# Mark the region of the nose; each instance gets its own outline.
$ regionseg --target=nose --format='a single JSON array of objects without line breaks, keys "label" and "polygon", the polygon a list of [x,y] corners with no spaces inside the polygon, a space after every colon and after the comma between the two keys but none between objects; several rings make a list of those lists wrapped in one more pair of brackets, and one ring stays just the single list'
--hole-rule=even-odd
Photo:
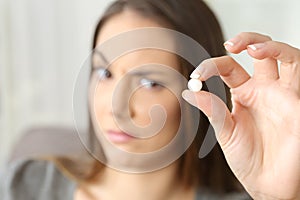
[{"label": "nose", "polygon": [[111,100],[111,104],[110,111],[111,113],[115,118],[124,120],[125,119],[131,119],[134,115],[133,107],[130,104],[130,99],[134,89],[130,87],[131,85],[131,80],[125,76],[123,78],[116,82],[115,86],[112,91]]},{"label": "nose", "polygon": [[[112,94],[112,104],[111,111],[115,121],[120,129],[131,135],[135,137],[142,138],[148,138],[152,137],[158,133],[164,126],[166,119],[166,114],[165,109],[161,107],[154,104],[151,106],[147,105],[147,103],[143,102],[148,100],[146,99],[137,98],[140,94],[134,93],[142,86],[135,84],[134,80],[129,76],[127,77],[125,76],[117,83]],[[136,120],[141,120],[142,117],[147,119],[150,118],[149,124],[136,124]],[[146,114],[137,109],[145,105],[145,109],[149,109],[149,116],[143,115]],[[135,100],[130,101],[131,98],[135,98]],[[133,95],[138,95],[134,97]]]}]

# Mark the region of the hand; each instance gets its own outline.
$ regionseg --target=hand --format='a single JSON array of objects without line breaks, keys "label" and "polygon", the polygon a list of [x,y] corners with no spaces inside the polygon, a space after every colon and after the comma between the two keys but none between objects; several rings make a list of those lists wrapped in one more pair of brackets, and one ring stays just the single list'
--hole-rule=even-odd
[{"label": "hand", "polygon": [[[217,139],[233,172],[249,193],[255,199],[300,199],[300,51],[286,44],[273,41],[269,37],[254,33],[242,33],[224,44],[228,52],[238,53],[246,49],[250,56],[254,58],[254,73],[252,77],[235,61],[229,56],[215,58],[204,61],[193,73],[198,73],[202,82],[214,75],[219,75],[222,79],[231,89],[233,109],[230,113],[225,104],[216,96],[208,92],[202,91],[194,93],[188,90],[183,92],[183,97],[189,102],[204,112],[209,118],[211,123],[215,130]],[[282,62],[278,71],[277,61]]]}]

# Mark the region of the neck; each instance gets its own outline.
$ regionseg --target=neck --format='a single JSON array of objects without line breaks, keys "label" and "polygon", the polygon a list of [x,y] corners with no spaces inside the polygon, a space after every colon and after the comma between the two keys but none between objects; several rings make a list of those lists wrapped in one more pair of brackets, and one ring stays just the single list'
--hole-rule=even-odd
[{"label": "neck", "polygon": [[139,174],[131,174],[118,171],[114,170],[110,168],[105,168],[99,179],[89,189],[91,193],[98,197],[97,199],[112,199],[116,200],[119,199],[129,199],[133,200],[142,199],[146,200],[151,199],[164,200],[187,199],[193,199],[193,195],[194,195],[192,190],[185,190],[178,180],[177,175],[178,162],[174,162],[174,163],[167,167],[156,171],[147,173]]}]

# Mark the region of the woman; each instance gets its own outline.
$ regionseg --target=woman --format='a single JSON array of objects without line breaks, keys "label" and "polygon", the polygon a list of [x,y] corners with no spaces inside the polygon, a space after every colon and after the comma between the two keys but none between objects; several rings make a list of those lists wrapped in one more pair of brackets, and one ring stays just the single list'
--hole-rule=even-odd
[{"label": "woman", "polygon": [[[219,25],[209,8],[201,1],[126,0],[116,2],[108,8],[96,29],[93,46],[95,50],[92,57],[93,65],[90,82],[91,143],[89,149],[94,157],[85,162],[60,158],[54,158],[55,166],[48,162],[33,161],[22,163],[16,166],[7,184],[12,192],[1,198],[24,199],[206,199],[225,199],[228,193],[239,192],[238,196],[227,198],[234,199],[247,198],[246,191],[255,199],[300,199],[300,142],[299,117],[290,114],[300,110],[299,99],[299,50],[280,43],[271,41],[269,37],[251,33],[244,33],[225,43],[226,49],[234,54],[246,49],[249,55],[256,59],[254,76],[250,77],[234,60],[227,56],[214,58],[204,62],[193,72],[192,77],[205,81],[213,75],[219,75],[231,89],[233,109],[232,113],[219,98],[206,91],[192,92],[187,90],[182,93],[184,99],[201,110],[199,129],[195,139],[188,130],[191,116],[196,115],[193,109],[184,103],[179,96],[186,83],[181,77],[187,78],[193,70],[193,64],[173,53],[159,49],[141,49],[123,54],[115,59],[110,53],[116,50],[101,48],[115,36],[150,28],[175,30],[187,35],[199,43],[213,57],[224,55],[223,38]],[[144,169],[155,161],[151,159],[140,160],[131,155],[157,152],[170,143],[176,135],[180,135],[179,150],[189,138],[194,139],[192,143],[179,159]],[[204,112],[216,131],[216,136],[231,169],[245,189],[245,193],[231,173],[219,149],[215,148],[206,159],[198,159],[198,153],[208,127],[208,121],[203,114]],[[181,47],[171,34],[171,41],[175,41],[173,50]],[[277,59],[282,62],[280,77],[277,68]],[[159,105],[158,110],[149,115],[149,111],[155,105]],[[165,158],[165,154],[159,154],[158,163]],[[115,149],[119,149],[121,153],[111,154]],[[155,115],[165,123],[155,120]],[[35,189],[38,185],[42,187],[42,191]],[[288,111],[289,115],[283,115],[284,111]],[[283,99],[288,106],[282,105]],[[45,180],[40,178],[45,173]],[[37,177],[31,178],[34,173]]]}]

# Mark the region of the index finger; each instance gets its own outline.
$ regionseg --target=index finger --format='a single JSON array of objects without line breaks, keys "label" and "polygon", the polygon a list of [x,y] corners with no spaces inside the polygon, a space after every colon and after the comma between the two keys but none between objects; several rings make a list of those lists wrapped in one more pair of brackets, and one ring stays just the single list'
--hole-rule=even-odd
[{"label": "index finger", "polygon": [[244,50],[246,50],[248,46],[249,45],[257,43],[261,43],[269,41],[273,40],[272,39],[272,38],[266,35],[258,34],[260,33],[248,32],[242,32],[233,38],[225,42],[224,45],[225,47],[229,52],[237,54]]}]

